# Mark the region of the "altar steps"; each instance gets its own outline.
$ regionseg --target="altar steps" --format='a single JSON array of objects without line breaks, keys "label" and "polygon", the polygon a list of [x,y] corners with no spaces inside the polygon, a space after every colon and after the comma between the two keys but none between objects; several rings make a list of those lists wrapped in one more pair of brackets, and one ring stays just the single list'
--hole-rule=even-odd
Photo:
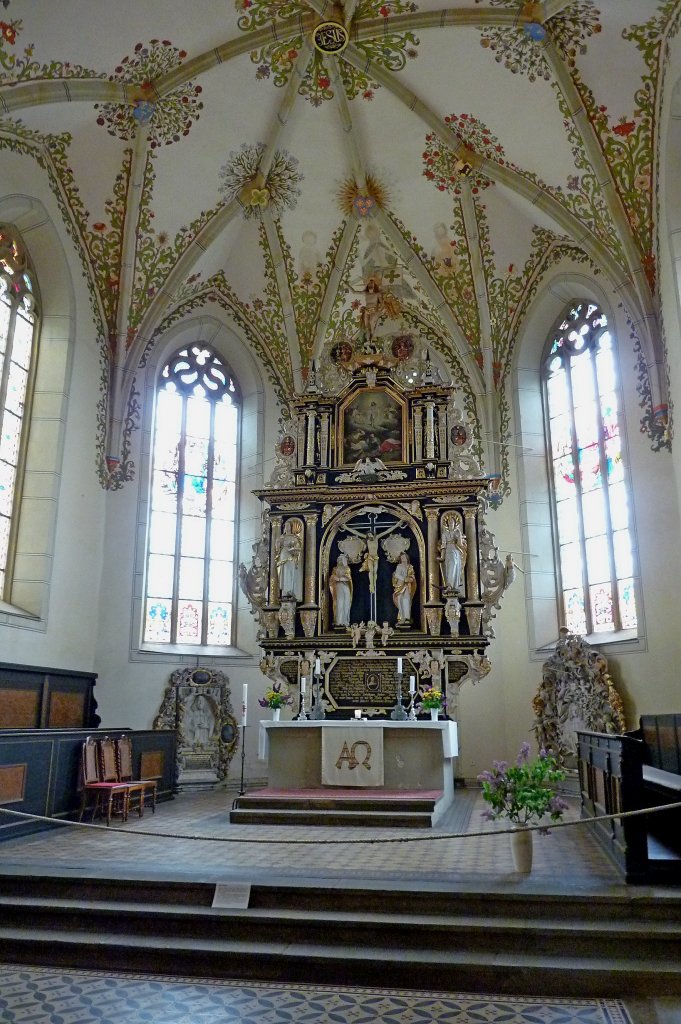
[{"label": "altar steps", "polygon": [[652,996],[681,994],[681,896],[637,893],[622,897],[600,896],[595,893],[554,896],[538,893],[483,893],[443,892],[428,885],[409,891],[391,889],[252,885],[247,910],[212,907],[216,889],[214,884],[120,880],[0,877],[0,953],[4,962],[59,965],[104,970],[129,970],[183,976],[343,984],[546,996]]},{"label": "altar steps", "polygon": [[238,797],[230,814],[230,823],[256,825],[290,825],[383,828],[431,828],[437,817],[437,806],[443,794],[437,791],[424,796],[420,794],[387,795],[383,792],[369,797],[362,791],[345,791],[341,794],[318,790],[307,790],[302,793],[293,791],[274,791],[265,789]]}]

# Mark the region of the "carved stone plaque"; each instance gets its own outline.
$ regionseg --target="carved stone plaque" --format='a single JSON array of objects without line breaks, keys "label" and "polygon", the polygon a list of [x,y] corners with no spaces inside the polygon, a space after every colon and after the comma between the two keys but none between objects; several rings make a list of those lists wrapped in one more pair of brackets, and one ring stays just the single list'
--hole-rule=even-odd
[{"label": "carved stone plaque", "polygon": [[[383,658],[352,658],[340,658],[333,666],[327,678],[325,693],[334,710],[346,712],[358,708],[369,710],[375,709],[376,713],[385,713],[395,705],[397,694],[397,681],[394,661]],[[403,682],[403,700],[406,704],[409,674],[416,674],[416,670],[405,658]]]}]

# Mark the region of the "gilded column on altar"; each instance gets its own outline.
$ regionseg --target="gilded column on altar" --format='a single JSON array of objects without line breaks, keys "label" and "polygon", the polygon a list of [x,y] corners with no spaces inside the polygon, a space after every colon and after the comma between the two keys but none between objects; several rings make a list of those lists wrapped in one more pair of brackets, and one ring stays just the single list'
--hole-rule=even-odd
[{"label": "gilded column on altar", "polygon": [[426,510],[427,524],[427,539],[428,561],[427,569],[428,589],[428,603],[439,602],[440,598],[439,564],[437,559],[438,519],[439,510],[430,507]]},{"label": "gilded column on altar", "polygon": [[425,457],[428,459],[435,459],[435,442],[434,419],[434,407],[435,403],[432,401],[426,401],[426,425],[425,448]]},{"label": "gilded column on altar", "polygon": [[305,558],[304,581],[304,604],[309,605],[315,605],[317,582],[316,535],[317,524],[319,516],[318,512],[304,513],[305,527]]},{"label": "gilded column on altar", "polygon": [[464,512],[465,524],[465,533],[469,555],[466,560],[466,594],[467,600],[476,602],[480,600],[479,578],[477,557],[474,556],[477,551],[476,510],[466,508]]},{"label": "gilded column on altar", "polygon": [[307,427],[306,458],[305,460],[307,465],[314,465],[315,461],[315,442],[316,420],[316,412],[312,409],[307,412]]},{"label": "gilded column on altar", "polygon": [[280,599],[279,586],[279,580],[277,570],[277,550],[282,528],[282,516],[270,516],[270,553],[269,576],[269,605],[276,608],[279,604]]}]

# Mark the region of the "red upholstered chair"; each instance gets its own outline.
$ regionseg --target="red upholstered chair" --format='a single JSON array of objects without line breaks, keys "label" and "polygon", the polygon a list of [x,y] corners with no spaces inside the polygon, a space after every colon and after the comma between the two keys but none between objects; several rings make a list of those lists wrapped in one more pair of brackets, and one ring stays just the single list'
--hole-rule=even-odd
[{"label": "red upholstered chair", "polygon": [[134,787],[136,792],[141,786],[140,809],[140,817],[142,813],[147,793],[148,792],[151,798],[152,813],[155,813],[157,786],[157,780],[133,780],[132,749],[132,743],[129,736],[125,735],[115,740],[117,756],[118,777],[121,782],[126,782],[129,786]]},{"label": "red upholstered chair", "polygon": [[107,827],[110,825],[112,815],[119,807],[123,821],[127,820],[129,801],[129,794],[127,784],[119,782],[117,778],[109,779],[103,779],[100,767],[100,752],[98,748],[98,741],[91,737],[87,737],[82,748],[81,760],[83,789],[79,820],[82,821],[89,796],[94,795],[95,799],[92,818],[105,806]]}]

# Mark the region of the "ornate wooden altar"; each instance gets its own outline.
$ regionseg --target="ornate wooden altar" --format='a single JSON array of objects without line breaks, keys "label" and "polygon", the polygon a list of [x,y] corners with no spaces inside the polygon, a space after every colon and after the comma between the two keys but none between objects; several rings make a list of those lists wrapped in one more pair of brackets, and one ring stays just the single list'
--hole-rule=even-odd
[{"label": "ornate wooden altar", "polygon": [[313,716],[345,717],[358,707],[369,715],[384,715],[394,706],[404,678],[405,714],[410,706],[408,682],[413,675],[415,696],[428,685],[446,690],[452,714],[456,687],[465,678],[479,679],[490,670],[485,651],[492,633],[491,617],[512,576],[512,564],[503,564],[484,521],[487,483],[474,456],[472,434],[455,402],[452,386],[443,381],[427,354],[417,359],[410,336],[366,340],[361,346],[339,343],[325,355],[322,371],[312,369],[305,392],[283,422],[270,486],[255,492],[263,505],[263,538],[255,545],[252,566],[240,568],[241,584],[259,621],[263,671],[272,681],[301,686],[303,715],[314,698]]}]

